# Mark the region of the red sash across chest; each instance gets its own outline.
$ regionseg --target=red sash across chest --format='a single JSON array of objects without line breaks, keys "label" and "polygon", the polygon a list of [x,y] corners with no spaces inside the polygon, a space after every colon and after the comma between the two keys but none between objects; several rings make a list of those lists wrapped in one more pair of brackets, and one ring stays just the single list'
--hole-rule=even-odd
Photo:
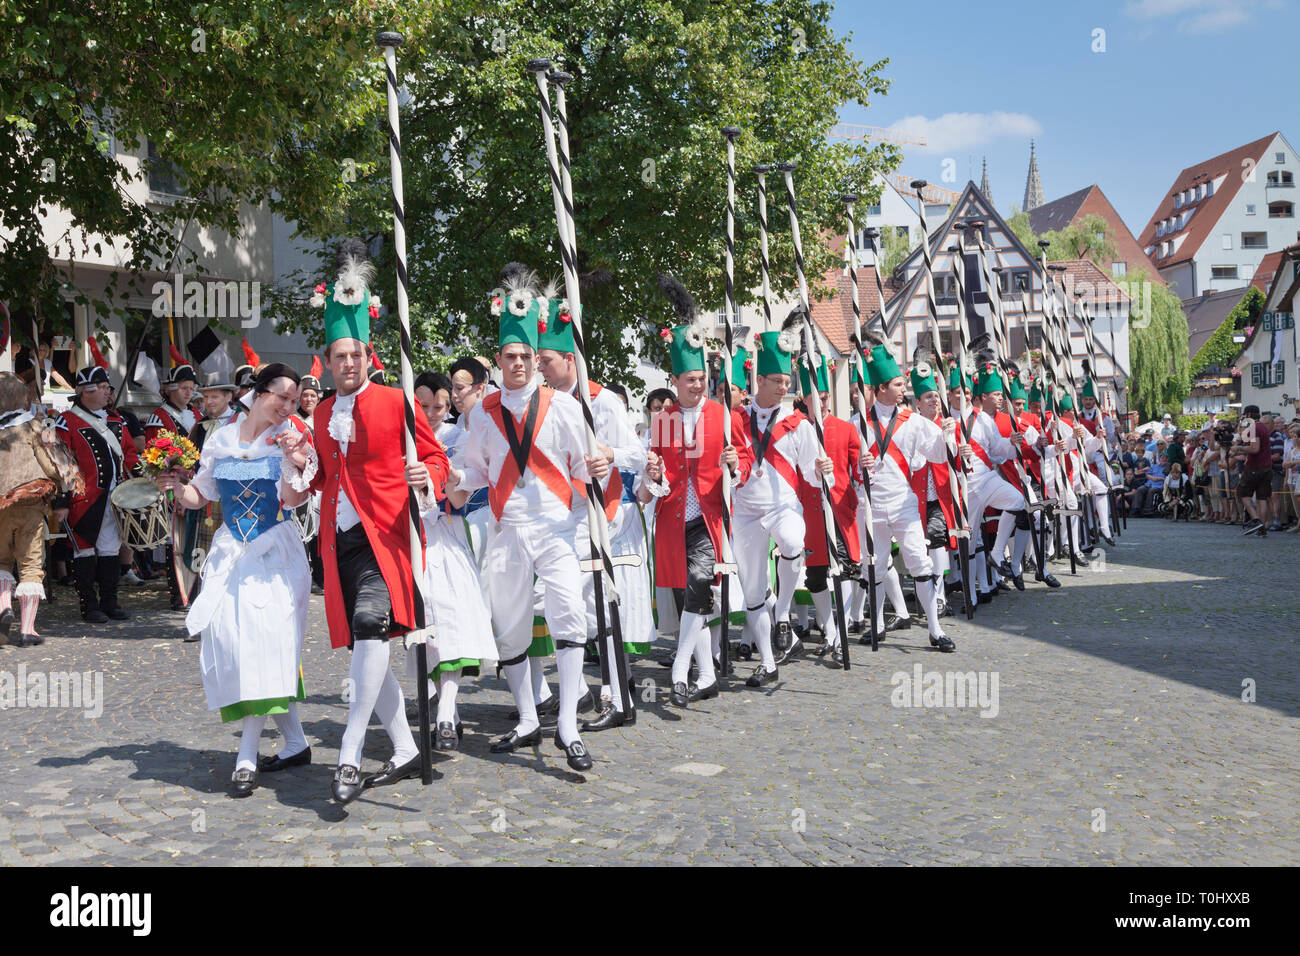
[{"label": "red sash across chest", "polygon": [[[573,490],[569,482],[552,461],[533,443],[529,447],[526,465],[558,499],[571,506]],[[503,463],[497,481],[489,490],[489,503],[495,517],[500,520],[503,510],[521,476],[518,464],[513,454],[508,454]],[[493,420],[503,437],[507,434],[503,417],[505,410],[501,404],[501,392],[493,392],[482,400],[483,407]],[[538,412],[533,435],[539,432],[550,406],[553,393],[552,389],[538,386],[539,401]]]},{"label": "red sash across chest", "polygon": [[[763,455],[762,462],[770,464],[773,468],[793,490],[798,491],[799,483],[794,467],[777,449],[776,445],[782,437],[794,431],[805,418],[801,413],[795,412],[776,422],[772,427],[771,435]],[[757,428],[753,414],[745,417],[749,424],[751,444],[756,450],[762,436],[754,434]],[[759,466],[760,462],[756,462],[755,467]]]},{"label": "red sash across chest", "polygon": [[[909,483],[912,477],[912,471],[906,459],[893,438],[898,428],[902,427],[912,414],[912,409],[905,407],[897,408],[893,431],[885,452],[895,463]],[[869,449],[875,457],[880,457],[879,444],[879,437],[876,433],[875,424],[869,411],[866,419],[868,426],[867,433],[871,441]]]}]

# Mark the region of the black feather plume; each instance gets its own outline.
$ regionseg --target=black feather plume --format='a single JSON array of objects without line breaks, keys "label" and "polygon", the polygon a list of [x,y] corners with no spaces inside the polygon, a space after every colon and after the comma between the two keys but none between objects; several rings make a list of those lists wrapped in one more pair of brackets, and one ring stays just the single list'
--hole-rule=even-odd
[{"label": "black feather plume", "polygon": [[610,270],[602,268],[598,268],[579,276],[579,286],[582,291],[587,291],[609,283],[613,277]]},{"label": "black feather plume", "polygon": [[925,363],[934,368],[939,366],[938,351],[934,346],[933,335],[929,332],[924,332],[919,335],[912,357],[913,366]]},{"label": "black feather plume", "polygon": [[501,285],[509,289],[519,289],[534,286],[536,281],[534,273],[520,262],[509,262],[502,268],[499,280]]},{"label": "black feather plume", "polygon": [[989,334],[982,334],[971,341],[968,351],[972,357],[977,368],[982,367],[987,364],[992,363],[997,364],[998,358]]},{"label": "black feather plume", "polygon": [[678,280],[664,273],[659,273],[656,277],[657,284],[664,295],[669,301],[678,317],[685,324],[693,323],[697,316],[697,308],[694,298]]},{"label": "black feather plume", "polygon": [[369,257],[367,248],[364,242],[357,238],[346,238],[340,242],[335,254],[335,273],[343,272],[349,263],[359,264],[367,261]]},{"label": "black feather plume", "polygon": [[802,305],[796,305],[783,320],[780,331],[802,331],[802,325],[806,314]]},{"label": "black feather plume", "polygon": [[1082,367],[1085,380],[1091,380],[1094,378],[1091,365],[1091,360],[1086,357],[1082,359]]}]

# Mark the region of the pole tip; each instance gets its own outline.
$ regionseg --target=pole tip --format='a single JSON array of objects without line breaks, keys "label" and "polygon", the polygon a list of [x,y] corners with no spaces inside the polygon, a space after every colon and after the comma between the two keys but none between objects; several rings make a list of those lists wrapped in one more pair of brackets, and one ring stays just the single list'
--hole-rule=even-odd
[{"label": "pole tip", "polygon": [[1040,239],[1038,242],[1040,249],[1046,249],[1050,246],[1050,242],[1044,239]]},{"label": "pole tip", "polygon": [[784,161],[776,164],[776,169],[783,173],[793,173],[796,169],[796,163],[792,161]]},{"label": "pole tip", "polygon": [[771,170],[771,165],[764,163],[756,163],[753,167],[753,172],[759,175],[763,175]]},{"label": "pole tip", "polygon": [[546,77],[549,82],[555,85],[562,86],[566,85],[573,80],[572,74],[564,71],[551,69],[548,73]]},{"label": "pole tip", "polygon": [[925,179],[917,179],[910,182],[910,185],[912,189],[920,190],[929,184]]},{"label": "pole tip", "polygon": [[854,193],[846,193],[841,193],[840,199],[842,203],[849,204],[856,202],[859,199],[858,194]]},{"label": "pole tip", "polygon": [[549,71],[552,66],[551,60],[544,58],[537,58],[529,61],[526,68],[529,72],[538,73],[543,73]]},{"label": "pole tip", "polygon": [[999,274],[1005,271],[1005,267],[1001,266],[993,266],[992,271]]},{"label": "pole tip", "polygon": [[1066,271],[1067,267],[1062,264],[1049,264],[1049,270],[1056,272],[1062,272]]},{"label": "pole tip", "polygon": [[880,236],[880,232],[879,228],[872,226],[864,230],[864,234],[869,240],[877,238]]},{"label": "pole tip", "polygon": [[733,142],[741,135],[741,129],[736,126],[727,126],[722,128],[721,133],[728,140]]},{"label": "pole tip", "polygon": [[966,222],[962,227],[967,230],[982,229],[986,224],[984,220],[973,220]]},{"label": "pole tip", "polygon": [[383,31],[378,34],[375,41],[377,45],[385,47],[396,47],[401,45],[404,41],[404,37],[400,32],[394,31]]}]

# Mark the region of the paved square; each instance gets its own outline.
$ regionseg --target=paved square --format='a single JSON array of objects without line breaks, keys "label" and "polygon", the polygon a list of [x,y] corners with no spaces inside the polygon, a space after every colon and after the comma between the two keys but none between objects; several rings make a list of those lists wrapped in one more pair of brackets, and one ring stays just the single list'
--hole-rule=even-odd
[{"label": "paved square", "polygon": [[[79,708],[19,707],[0,713],[0,864],[264,863],[308,865],[438,863],[926,863],[1300,864],[1297,834],[1300,601],[1292,573],[1300,542],[1286,535],[1244,540],[1232,529],[1135,520],[1102,571],[1083,571],[1052,593],[1036,585],[982,609],[974,624],[950,618],[957,654],[933,654],[920,627],[892,636],[876,655],[860,647],[848,674],[808,659],[785,668],[776,690],[735,689],[682,713],[666,700],[667,671],[648,659],[634,665],[637,682],[655,681],[664,692],[643,707],[636,727],[586,736],[597,766],[583,779],[570,774],[549,738],[538,754],[490,755],[488,742],[509,729],[510,696],[501,678],[467,679],[460,698],[467,733],[459,754],[435,760],[440,779],[426,789],[414,782],[370,792],[345,811],[329,802],[329,784],[347,711],[342,696],[348,653],[328,649],[320,597],[314,598],[304,663],[308,693],[302,715],[315,764],[268,776],[250,799],[234,801],[224,794],[238,744],[236,731],[204,708],[195,645],[181,643],[180,615],[167,612],[164,590],[127,591],[123,602],[135,619],[88,634],[69,588],[41,612],[44,647],[0,649],[0,678],[65,671],[102,673],[103,714],[92,719]],[[916,665],[943,673],[972,671],[997,680],[997,708],[894,707],[896,672],[912,676]],[[363,773],[387,757],[387,738],[372,724]],[[261,752],[279,747],[269,729]]]}]

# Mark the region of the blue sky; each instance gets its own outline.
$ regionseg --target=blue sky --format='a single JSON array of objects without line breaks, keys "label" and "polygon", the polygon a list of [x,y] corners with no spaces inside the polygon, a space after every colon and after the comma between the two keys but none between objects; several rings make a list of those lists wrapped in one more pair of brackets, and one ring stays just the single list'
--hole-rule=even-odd
[{"label": "blue sky", "polygon": [[[959,189],[969,178],[979,182],[982,158],[987,155],[991,190],[1000,213],[1023,200],[1031,137],[1035,142],[1045,197],[1049,201],[1096,182],[1137,236],[1181,169],[1280,129],[1293,146],[1300,144],[1300,86],[1294,56],[1300,16],[1294,0],[1137,0],[1083,3],[932,0],[918,5],[839,0],[831,19],[837,35],[852,34],[851,49],[866,65],[888,56],[885,75],[893,81],[890,92],[865,111],[854,103],[843,110],[840,120],[923,132],[930,147],[905,146],[901,172]],[[957,184],[942,182],[944,158],[955,160]],[[1105,52],[1093,52],[1095,30],[1104,30]]]}]

